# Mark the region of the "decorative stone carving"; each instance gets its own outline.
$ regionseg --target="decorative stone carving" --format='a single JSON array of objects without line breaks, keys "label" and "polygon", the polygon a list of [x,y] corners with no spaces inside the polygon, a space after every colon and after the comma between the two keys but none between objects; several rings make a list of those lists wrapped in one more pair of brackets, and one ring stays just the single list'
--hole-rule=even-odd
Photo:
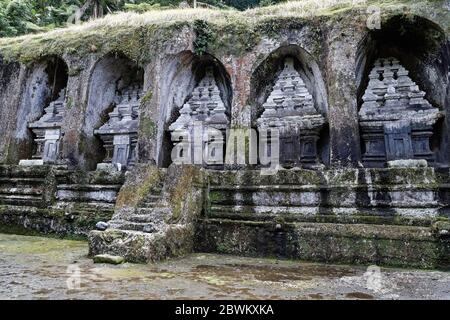
[{"label": "decorative stone carving", "polygon": [[364,102],[359,113],[359,116],[363,142],[365,146],[365,152],[362,159],[367,166],[380,167],[385,165],[387,161],[405,159],[423,159],[430,162],[434,161],[433,153],[430,149],[430,138],[434,132],[432,127],[443,114],[438,109],[434,107],[424,98],[425,94],[408,76],[409,72],[401,65],[397,59],[391,57],[377,60],[369,76],[369,83],[363,98]]},{"label": "decorative stone carving", "polygon": [[[33,164],[56,163],[58,159],[60,140],[62,136],[61,127],[65,112],[66,105],[65,100],[65,88],[59,94],[58,99],[50,103],[49,106],[44,109],[44,113],[42,117],[28,126],[37,137],[33,140],[37,143],[36,153],[32,156],[33,160]],[[22,162],[26,164],[27,160]]]},{"label": "decorative stone carving", "polygon": [[277,130],[280,138],[280,161],[283,166],[313,166],[318,164],[318,159],[317,142],[319,138],[320,131],[326,122],[324,116],[320,114],[314,105],[313,99],[300,75],[294,67],[294,62],[292,58],[286,58],[284,68],[278,77],[272,91],[267,100],[263,105],[264,111],[261,116],[257,121],[257,127],[260,132],[263,130]]},{"label": "decorative stone carving", "polygon": [[229,121],[225,105],[220,95],[220,91],[214,77],[212,68],[208,68],[204,77],[194,89],[191,97],[183,106],[180,110],[180,115],[174,123],[168,128],[171,133],[171,138],[176,148],[179,143],[186,143],[189,154],[181,155],[180,153],[177,158],[191,159],[203,154],[205,155],[198,160],[193,159],[195,164],[212,165],[222,165],[224,158],[224,139],[226,130],[229,126]]},{"label": "decorative stone carving", "polygon": [[108,122],[93,132],[102,139],[106,152],[106,156],[103,163],[97,165],[97,169],[124,168],[130,167],[134,165],[136,160],[136,154],[137,134],[139,123],[139,111],[140,99],[142,96],[142,89],[138,86],[133,86],[124,90],[119,94],[118,92],[115,100],[116,106],[110,114]]}]

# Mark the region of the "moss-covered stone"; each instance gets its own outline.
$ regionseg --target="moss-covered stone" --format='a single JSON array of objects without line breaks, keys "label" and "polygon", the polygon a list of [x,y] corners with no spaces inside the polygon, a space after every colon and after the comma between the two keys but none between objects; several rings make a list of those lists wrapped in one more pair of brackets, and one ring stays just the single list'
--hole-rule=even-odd
[{"label": "moss-covered stone", "polygon": [[136,206],[138,202],[143,200],[145,196],[147,196],[151,190],[161,182],[161,172],[156,166],[148,164],[137,164],[132,171],[129,172],[125,183],[122,187],[118,195],[116,203],[116,207],[119,208],[127,206],[132,207]]},{"label": "moss-covered stone", "polygon": [[445,0],[432,1],[420,0],[413,1],[399,0],[372,0],[359,4],[349,1],[339,5],[319,6],[313,2],[305,2],[293,8],[281,6],[257,9],[244,12],[204,10],[197,13],[189,10],[184,14],[173,14],[169,11],[144,13],[131,18],[120,15],[101,21],[95,21],[80,28],[71,28],[15,38],[0,40],[0,53],[6,60],[19,60],[25,63],[29,63],[50,54],[61,56],[65,54],[83,56],[93,53],[101,55],[112,52],[119,52],[138,62],[143,63],[150,61],[153,55],[149,52],[163,48],[185,27],[197,32],[196,48],[199,54],[207,50],[217,53],[224,52],[241,54],[253,48],[262,37],[276,37],[280,31],[289,28],[300,28],[307,23],[324,25],[323,20],[333,23],[356,21],[356,24],[365,25],[367,18],[367,7],[372,6],[379,7],[383,13],[383,19],[388,19],[394,15],[401,15],[413,17],[417,15],[426,17],[438,24],[448,32],[450,27],[444,8]]},{"label": "moss-covered stone", "polygon": [[197,229],[196,250],[203,252],[216,252],[255,256],[275,256],[296,259],[336,263],[373,264],[408,267],[429,268],[446,267],[444,258],[449,256],[443,254],[447,250],[439,240],[433,236],[430,228],[414,227],[404,227],[365,225],[348,225],[313,223],[293,223],[283,224],[282,229],[277,229],[273,223],[221,220],[208,219],[202,222]]}]

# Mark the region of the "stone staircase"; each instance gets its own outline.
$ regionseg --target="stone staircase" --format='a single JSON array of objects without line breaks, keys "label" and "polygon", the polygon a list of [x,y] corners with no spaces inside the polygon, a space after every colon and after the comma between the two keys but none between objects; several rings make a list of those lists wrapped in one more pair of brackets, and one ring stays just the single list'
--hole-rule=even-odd
[{"label": "stone staircase", "polygon": [[158,168],[149,164],[137,164],[129,174],[125,183],[119,194],[115,214],[109,223],[109,227],[103,231],[96,230],[89,233],[89,255],[94,257],[100,255],[119,256],[124,258],[127,262],[143,263],[160,260],[172,256],[179,256],[193,251],[194,231],[194,220],[201,211],[202,201],[202,195],[201,188],[194,182],[200,174],[198,168],[186,166],[172,166],[167,169]]},{"label": "stone staircase", "polygon": [[113,218],[109,223],[111,229],[134,231],[149,233],[157,232],[164,223],[164,219],[170,214],[170,211],[162,201],[163,183],[162,179],[154,186],[153,186],[146,196],[138,202],[137,206],[131,210],[124,210],[113,216]]}]

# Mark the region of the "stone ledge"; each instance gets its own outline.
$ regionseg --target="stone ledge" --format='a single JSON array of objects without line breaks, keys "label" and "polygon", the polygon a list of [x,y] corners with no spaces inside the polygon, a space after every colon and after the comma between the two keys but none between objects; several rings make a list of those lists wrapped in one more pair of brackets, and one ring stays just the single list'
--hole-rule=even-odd
[{"label": "stone ledge", "polygon": [[90,230],[94,229],[97,222],[103,220],[109,220],[113,213],[113,210],[97,212],[89,211],[79,208],[73,208],[69,211],[57,208],[40,208],[25,206],[1,206],[0,207],[0,224],[4,230],[20,228],[31,232],[36,231],[42,234],[55,234],[67,236],[86,236]]},{"label": "stone ledge", "polygon": [[44,165],[44,164],[43,160],[39,159],[40,160],[20,160],[19,165],[20,166],[40,166]]},{"label": "stone ledge", "polygon": [[253,256],[267,256],[333,263],[374,264],[407,267],[430,268],[449,268],[449,242],[442,239],[430,228],[424,227],[394,226],[359,224],[351,225],[324,223],[293,223],[281,224],[281,228],[277,229],[275,222],[260,222],[234,221],[222,219],[205,219],[200,222],[196,231],[196,252],[214,252]]}]

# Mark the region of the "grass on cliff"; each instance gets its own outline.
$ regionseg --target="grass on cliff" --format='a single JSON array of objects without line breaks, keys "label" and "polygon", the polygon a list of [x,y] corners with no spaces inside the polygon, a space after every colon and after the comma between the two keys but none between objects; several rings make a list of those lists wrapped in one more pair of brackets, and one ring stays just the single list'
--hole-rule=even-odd
[{"label": "grass on cliff", "polygon": [[182,9],[162,10],[146,12],[141,14],[132,12],[111,14],[103,18],[72,26],[43,33],[12,38],[6,38],[0,39],[0,54],[7,60],[19,60],[25,63],[33,61],[40,57],[51,54],[61,55],[66,53],[82,55],[91,52],[99,52],[103,53],[119,51],[138,61],[144,61],[145,57],[140,56],[144,45],[157,46],[162,44],[173,36],[173,31],[178,30],[184,26],[192,26],[192,22],[196,20],[203,20],[212,25],[220,35],[220,30],[228,30],[235,27],[243,34],[248,33],[248,38],[253,37],[252,32],[256,25],[260,26],[273,20],[288,21],[299,19],[307,19],[319,16],[339,16],[349,12],[354,16],[354,10],[366,15],[368,6],[376,6],[380,8],[382,13],[396,11],[400,13],[406,12],[437,17],[441,17],[442,23],[447,33],[450,28],[449,12],[443,9],[446,2],[441,0],[322,0],[304,0],[288,2],[268,7],[252,9],[242,12],[233,10],[193,9]]}]

